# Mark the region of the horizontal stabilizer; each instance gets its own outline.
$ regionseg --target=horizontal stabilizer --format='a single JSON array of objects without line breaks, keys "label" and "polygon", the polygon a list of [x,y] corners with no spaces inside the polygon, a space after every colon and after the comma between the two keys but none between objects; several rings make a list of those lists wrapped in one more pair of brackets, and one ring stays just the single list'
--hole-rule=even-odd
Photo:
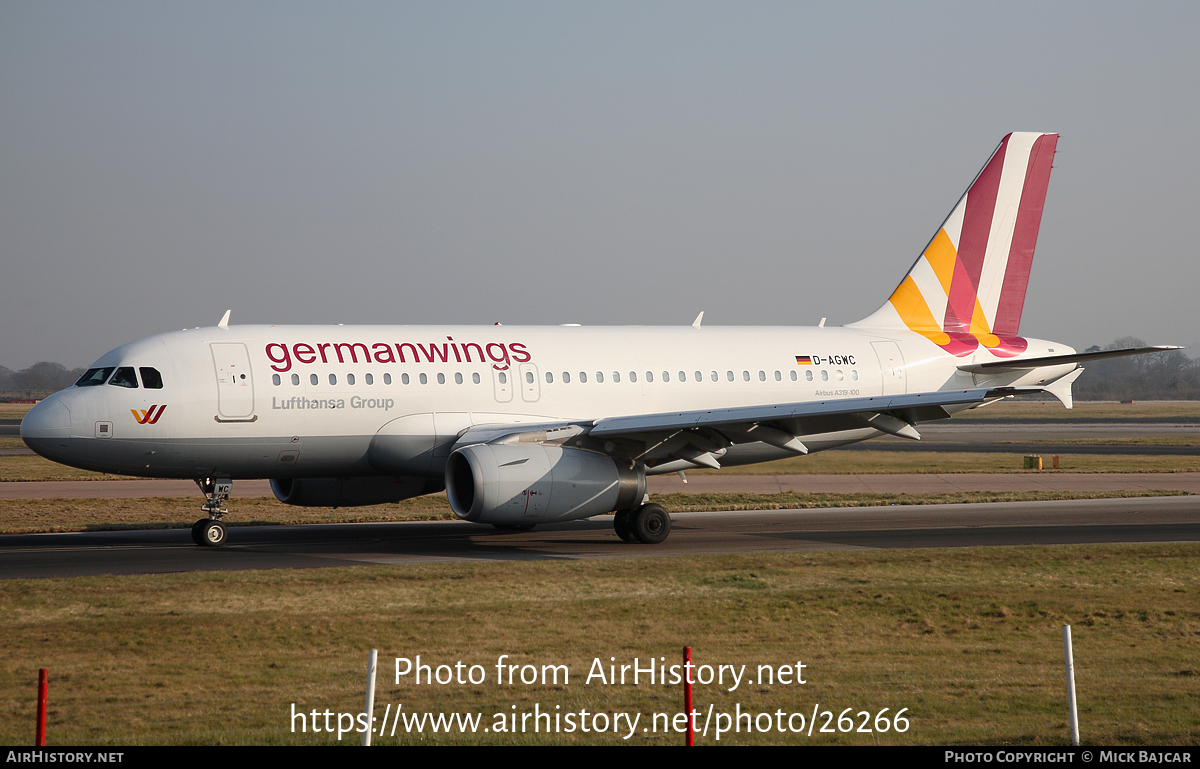
[{"label": "horizontal stabilizer", "polygon": [[958,370],[975,373],[1023,370],[1029,370],[1046,366],[1052,366],[1073,363],[1079,363],[1108,358],[1121,357],[1183,349],[1178,346],[1151,346],[1149,347],[1127,348],[1090,352],[990,362],[957,366]]}]

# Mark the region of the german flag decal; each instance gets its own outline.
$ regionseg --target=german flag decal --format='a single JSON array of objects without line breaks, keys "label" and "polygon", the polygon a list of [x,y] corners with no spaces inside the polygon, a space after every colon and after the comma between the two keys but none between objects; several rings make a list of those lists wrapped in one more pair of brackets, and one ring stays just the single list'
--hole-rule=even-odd
[{"label": "german flag decal", "polygon": [[812,365],[813,363],[811,356],[804,356],[797,355],[795,358],[797,365]]}]

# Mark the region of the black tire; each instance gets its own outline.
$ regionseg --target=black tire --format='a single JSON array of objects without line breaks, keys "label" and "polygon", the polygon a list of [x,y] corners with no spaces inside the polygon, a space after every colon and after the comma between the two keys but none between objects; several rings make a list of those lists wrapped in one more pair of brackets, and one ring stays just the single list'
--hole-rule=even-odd
[{"label": "black tire", "polygon": [[206,520],[200,528],[201,546],[219,547],[226,543],[227,532],[226,526],[222,522],[213,520]]},{"label": "black tire", "polygon": [[204,544],[203,543],[201,532],[201,527],[208,522],[209,519],[205,518],[196,521],[191,528],[191,538],[194,543],[199,546]]},{"label": "black tire", "polygon": [[671,521],[669,515],[663,507],[655,504],[647,504],[638,508],[633,517],[633,533],[639,542],[650,544],[657,544],[662,542],[669,536]]},{"label": "black tire", "polygon": [[634,510],[620,510],[615,513],[614,520],[614,528],[615,532],[620,539],[625,542],[635,542],[636,538],[633,531],[632,518]]}]

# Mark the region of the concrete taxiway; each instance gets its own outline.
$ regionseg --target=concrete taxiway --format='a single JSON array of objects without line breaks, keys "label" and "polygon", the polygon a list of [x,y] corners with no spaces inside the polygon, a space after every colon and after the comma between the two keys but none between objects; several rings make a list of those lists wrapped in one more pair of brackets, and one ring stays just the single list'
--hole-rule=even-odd
[{"label": "concrete taxiway", "polygon": [[1200,541],[1200,496],[1146,498],[1039,502],[673,514],[672,535],[661,545],[624,544],[613,534],[611,517],[539,527],[528,533],[508,533],[459,521],[235,527],[230,530],[228,547],[203,549],[192,544],[187,530],[155,530],[0,536],[0,579],[252,569],[311,568],[368,564],[410,564],[434,561],[483,560],[562,560],[859,549]]}]

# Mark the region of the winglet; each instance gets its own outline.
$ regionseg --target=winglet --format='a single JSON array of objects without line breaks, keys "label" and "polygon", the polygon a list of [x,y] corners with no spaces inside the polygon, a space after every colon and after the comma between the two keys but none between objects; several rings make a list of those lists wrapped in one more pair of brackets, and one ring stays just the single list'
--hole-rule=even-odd
[{"label": "winglet", "polygon": [[701,328],[701,322],[705,311],[701,311],[693,322],[692,326],[697,329]]},{"label": "winglet", "polygon": [[220,321],[217,325],[218,328],[224,329],[228,329],[228,325],[231,313],[231,310],[227,310]]}]

